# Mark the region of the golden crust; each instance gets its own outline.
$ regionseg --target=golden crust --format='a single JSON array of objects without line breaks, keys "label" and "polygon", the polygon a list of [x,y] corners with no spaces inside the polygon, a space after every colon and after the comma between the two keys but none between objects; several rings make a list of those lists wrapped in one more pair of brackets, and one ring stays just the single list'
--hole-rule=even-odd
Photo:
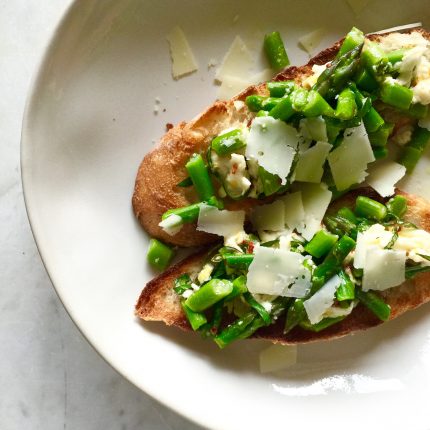
[{"label": "golden crust", "polygon": [[[144,320],[153,321],[161,321],[188,331],[191,329],[181,308],[178,295],[172,290],[174,280],[183,273],[194,273],[199,271],[206,256],[206,251],[200,251],[174,266],[148,283],[142,292],[136,306],[136,315]],[[340,322],[318,333],[296,328],[286,335],[283,334],[283,317],[277,324],[258,330],[253,337],[266,339],[276,343],[287,344],[293,344],[332,339],[340,337],[381,324],[381,321],[362,305],[358,305],[350,315]],[[395,318],[408,311],[430,301],[430,273],[423,273],[399,286],[385,291],[382,294],[387,303],[391,306],[391,319]],[[408,210],[405,219],[430,232],[430,204],[420,198],[406,193],[398,192],[408,198]],[[371,188],[361,188],[344,196],[331,206],[330,210],[334,210],[342,206],[352,206],[358,194],[381,200]]]}]

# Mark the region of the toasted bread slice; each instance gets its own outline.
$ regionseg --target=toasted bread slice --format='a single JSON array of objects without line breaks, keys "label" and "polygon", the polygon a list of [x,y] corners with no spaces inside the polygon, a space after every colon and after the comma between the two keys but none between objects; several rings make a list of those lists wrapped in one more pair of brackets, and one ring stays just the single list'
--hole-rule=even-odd
[{"label": "toasted bread slice", "polygon": [[[176,265],[148,283],[142,292],[136,306],[136,316],[148,321],[160,321],[189,331],[191,328],[182,310],[178,296],[173,290],[174,280],[183,273],[197,273],[201,268],[206,257],[206,251],[200,251]],[[275,324],[258,330],[253,337],[266,339],[275,343],[288,344],[303,343],[340,337],[381,324],[380,320],[366,308],[359,304],[350,315],[340,322],[318,333],[310,331],[297,327],[287,334],[283,334],[284,319],[282,318]],[[391,307],[390,319],[395,318],[407,311],[413,309],[430,300],[430,271],[419,275],[397,287],[389,289],[381,293],[384,299]],[[425,230],[430,231],[430,204],[418,197],[399,192],[408,199],[408,211],[404,219]],[[357,195],[365,195],[378,200],[377,194],[367,187],[345,195],[329,208],[331,212],[343,206],[353,207]]]},{"label": "toasted bread slice", "polygon": [[[132,202],[135,214],[146,231],[152,236],[169,243],[181,246],[200,246],[217,240],[216,236],[196,230],[195,224],[184,225],[180,232],[173,236],[169,235],[158,226],[163,213],[169,209],[188,205],[198,200],[192,188],[181,188],[176,185],[187,176],[185,165],[193,153],[205,153],[212,139],[226,128],[249,122],[254,115],[245,108],[238,106],[237,101],[244,101],[250,94],[268,95],[266,84],[262,83],[248,88],[239,95],[228,101],[217,101],[204,112],[188,123],[182,122],[174,127],[165,134],[155,148],[145,156],[138,170]],[[341,40],[311,59],[306,65],[300,67],[290,66],[274,77],[274,81],[294,80],[299,84],[312,73],[312,65],[321,65],[333,60],[341,44]],[[245,199],[237,202],[231,201],[226,203],[226,207],[231,210],[246,209],[262,202],[256,199]],[[367,35],[370,40],[378,40],[385,35]],[[426,39],[430,39],[430,33],[423,30],[413,30],[409,31],[420,31]]]}]

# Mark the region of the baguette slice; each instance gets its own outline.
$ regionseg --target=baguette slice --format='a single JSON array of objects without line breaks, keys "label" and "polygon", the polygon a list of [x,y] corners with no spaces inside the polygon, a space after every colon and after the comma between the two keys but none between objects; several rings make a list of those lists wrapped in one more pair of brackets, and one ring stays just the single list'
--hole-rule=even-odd
[{"label": "baguette slice", "polygon": [[[174,280],[183,273],[196,273],[201,270],[207,251],[200,251],[174,266],[148,283],[142,292],[136,305],[135,312],[137,316],[147,321],[161,321],[168,325],[175,326],[187,331],[192,330],[182,310],[178,296],[173,290]],[[287,344],[303,343],[338,338],[358,331],[367,329],[382,323],[376,316],[363,306],[359,304],[350,315],[340,322],[318,333],[305,330],[299,327],[284,335],[283,330],[284,318],[280,318],[276,324],[258,330],[252,337],[256,338],[264,338],[274,343]],[[430,301],[430,272],[422,273],[398,286],[382,292],[382,297],[391,307],[390,319],[394,319],[405,312]],[[408,198],[408,211],[405,217],[406,220],[415,224],[420,228],[430,231],[430,204],[418,197],[404,193],[398,192]],[[334,211],[343,206],[353,207],[357,195],[366,195],[374,199],[380,200],[374,191],[369,188],[363,188],[347,194],[330,207],[329,211]]]},{"label": "baguette slice", "polygon": [[[205,153],[212,139],[226,128],[249,122],[253,116],[242,103],[250,94],[268,95],[266,84],[262,84],[250,87],[229,101],[217,101],[204,112],[188,123],[182,122],[171,129],[163,136],[155,148],[144,157],[137,174],[132,202],[134,213],[146,231],[152,236],[172,244],[182,246],[198,246],[207,244],[217,240],[217,236],[196,230],[196,224],[187,224],[183,226],[180,232],[173,236],[169,235],[158,226],[163,213],[169,209],[185,206],[199,201],[192,188],[181,188],[176,185],[187,176],[185,165],[193,153]],[[342,41],[340,40],[311,59],[306,65],[300,67],[290,66],[274,77],[274,81],[294,80],[299,83],[312,74],[312,66],[325,64],[333,59],[337,53]],[[226,208],[231,210],[248,209],[263,202],[256,199],[245,199],[236,202],[232,201],[226,203]],[[373,34],[366,36],[372,40],[378,40],[385,36]],[[430,33],[423,30],[413,30],[409,31],[419,31],[430,41]]]}]

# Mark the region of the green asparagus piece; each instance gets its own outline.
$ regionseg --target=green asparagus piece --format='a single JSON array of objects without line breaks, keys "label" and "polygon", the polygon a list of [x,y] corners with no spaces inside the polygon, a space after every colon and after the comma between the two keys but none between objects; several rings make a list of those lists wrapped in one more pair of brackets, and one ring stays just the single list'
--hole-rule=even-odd
[{"label": "green asparagus piece", "polygon": [[363,196],[360,196],[356,198],[355,212],[357,216],[366,218],[373,219],[377,221],[382,221],[386,217],[387,213],[387,209],[385,205],[367,197]]},{"label": "green asparagus piece", "polygon": [[183,300],[182,302],[181,300],[181,305],[188,320],[193,330],[195,331],[197,330],[206,323],[207,323],[207,319],[205,315],[204,314],[199,312],[195,312],[188,307]]},{"label": "green asparagus piece", "polygon": [[209,171],[205,164],[201,155],[199,154],[194,154],[190,159],[185,166],[199,196],[202,201],[206,201],[215,194],[212,182],[209,175]]},{"label": "green asparagus piece", "polygon": [[314,257],[319,258],[323,257],[330,251],[338,239],[338,236],[331,233],[325,230],[321,230],[316,233],[309,243],[305,247],[305,251]]},{"label": "green asparagus piece", "polygon": [[340,270],[338,274],[342,281],[340,285],[336,291],[336,298],[339,302],[347,300],[351,300],[355,299],[355,284],[344,270]]},{"label": "green asparagus piece", "polygon": [[185,302],[188,307],[195,312],[201,312],[207,309],[230,294],[233,290],[233,285],[231,281],[219,279],[211,279],[191,295]]},{"label": "green asparagus piece", "polygon": [[391,310],[389,305],[388,305],[375,293],[369,291],[365,292],[358,288],[356,290],[356,296],[359,300],[362,303],[377,316],[377,317],[383,321],[387,321],[389,319]]},{"label": "green asparagus piece", "polygon": [[151,239],[149,244],[149,248],[147,254],[147,259],[150,264],[156,269],[161,271],[166,269],[174,256],[175,252],[172,248],[160,241],[156,239]]},{"label": "green asparagus piece", "polygon": [[281,70],[290,64],[288,56],[285,49],[284,44],[281,37],[279,32],[276,31],[265,35],[264,40],[264,49],[268,60],[272,68],[276,71]]}]

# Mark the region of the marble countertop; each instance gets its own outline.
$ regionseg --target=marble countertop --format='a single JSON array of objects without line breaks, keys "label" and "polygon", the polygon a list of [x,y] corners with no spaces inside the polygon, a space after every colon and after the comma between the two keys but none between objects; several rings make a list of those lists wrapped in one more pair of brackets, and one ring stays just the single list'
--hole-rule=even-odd
[{"label": "marble countertop", "polygon": [[71,1],[67,0],[51,0],[43,2],[32,0],[0,0],[0,81],[2,85],[0,104],[0,244],[0,343],[2,351],[0,355],[0,426],[1,430],[36,429],[131,430],[136,429],[197,429],[197,427],[160,404],[130,384],[106,363],[85,340],[71,321],[57,297],[41,261],[31,233],[25,210],[20,177],[19,158],[21,124],[27,93],[40,58],[59,20]]}]

